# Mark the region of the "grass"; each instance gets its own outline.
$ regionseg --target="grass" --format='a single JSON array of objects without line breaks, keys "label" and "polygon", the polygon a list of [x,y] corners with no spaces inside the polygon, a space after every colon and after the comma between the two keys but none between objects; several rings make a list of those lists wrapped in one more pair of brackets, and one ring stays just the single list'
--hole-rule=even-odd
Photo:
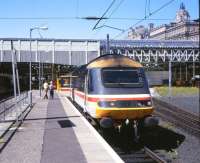
[{"label": "grass", "polygon": [[[173,87],[172,86],[171,91],[172,96],[185,95],[197,95],[199,92],[199,88],[195,87]],[[168,87],[164,86],[166,87],[154,87],[155,90],[162,96],[167,96],[168,94]]]}]

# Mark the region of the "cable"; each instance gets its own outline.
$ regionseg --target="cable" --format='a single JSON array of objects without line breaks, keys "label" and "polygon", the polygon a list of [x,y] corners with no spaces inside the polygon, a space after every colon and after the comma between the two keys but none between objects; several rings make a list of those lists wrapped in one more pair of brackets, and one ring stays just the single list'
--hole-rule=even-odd
[{"label": "cable", "polygon": [[[111,17],[119,8],[124,1],[125,0],[121,0],[119,3],[111,13],[107,18],[106,20],[111,19],[113,19]],[[111,26],[106,25],[105,26],[106,22],[105,20],[102,26],[101,25],[99,29],[103,29],[101,28],[106,27],[118,30],[123,31],[125,30],[121,29]],[[120,20],[124,20],[126,19],[122,19]],[[116,17],[115,19],[117,19]]]},{"label": "cable", "polygon": [[150,14],[151,13],[150,8],[150,0],[148,0],[148,14]]},{"label": "cable", "polygon": [[[113,18],[105,17],[102,18],[93,16],[89,16],[87,17],[0,17],[0,20],[62,20],[77,19],[93,20],[103,19],[118,20],[140,20],[144,18],[139,18],[123,17],[111,17]],[[152,19],[147,19],[150,20],[175,20],[171,18],[172,19],[168,18],[156,18]]]},{"label": "cable", "polygon": [[164,8],[173,2],[175,0],[170,0],[170,1],[166,3],[156,10],[155,10],[148,15],[152,15],[156,13]]},{"label": "cable", "polygon": [[78,19],[79,11],[78,13],[79,9],[79,0],[77,0],[76,9],[76,16]]},{"label": "cable", "polygon": [[[115,20],[141,20],[144,18],[125,18],[121,17],[123,18],[117,17],[112,17],[114,18],[110,18],[108,19]],[[150,20],[174,20],[174,18],[153,18],[151,19],[147,19]]]},{"label": "cable", "polygon": [[103,26],[96,27],[96,29],[100,29],[104,27],[109,27],[107,28],[115,29],[121,31],[125,31],[122,29],[111,26],[107,25],[101,25]]},{"label": "cable", "polygon": [[147,5],[147,0],[145,0],[145,16],[144,16],[146,19],[146,15]]},{"label": "cable", "polygon": [[61,19],[59,20],[68,19],[82,19],[79,17],[0,17],[0,20],[58,20]]},{"label": "cable", "polygon": [[93,30],[96,29],[97,26],[102,19],[107,13],[113,5],[114,4],[116,0],[113,0],[109,6],[106,10],[101,17],[97,22],[93,28]]},{"label": "cable", "polygon": [[132,26],[126,29],[115,36],[114,39],[115,39],[120,36],[126,32],[131,28],[142,22],[148,18],[155,14],[162,9],[170,4],[174,1],[176,0],[171,0],[169,1],[161,6],[161,7],[157,9],[150,13],[148,13],[150,14],[137,22]]},{"label": "cable", "polygon": [[108,18],[108,19],[111,18],[111,17],[119,8],[124,1],[125,0],[121,0],[120,2],[116,7],[111,13]]}]

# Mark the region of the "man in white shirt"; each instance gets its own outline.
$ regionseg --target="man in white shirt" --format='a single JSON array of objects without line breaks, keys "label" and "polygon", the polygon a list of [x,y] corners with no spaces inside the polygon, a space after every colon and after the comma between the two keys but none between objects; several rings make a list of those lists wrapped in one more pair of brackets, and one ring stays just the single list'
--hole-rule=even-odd
[{"label": "man in white shirt", "polygon": [[48,99],[48,92],[49,86],[47,82],[45,80],[45,84],[44,82],[43,86],[45,93],[44,99]]}]

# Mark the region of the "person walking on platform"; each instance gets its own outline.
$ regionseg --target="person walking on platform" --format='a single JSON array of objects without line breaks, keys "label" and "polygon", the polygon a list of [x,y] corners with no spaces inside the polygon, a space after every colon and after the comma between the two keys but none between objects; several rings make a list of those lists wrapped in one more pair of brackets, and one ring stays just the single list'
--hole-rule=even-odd
[{"label": "person walking on platform", "polygon": [[45,81],[44,85],[43,83],[43,89],[44,87],[45,94],[43,99],[48,99],[48,92],[49,86],[47,82]]},{"label": "person walking on platform", "polygon": [[50,83],[50,94],[52,100],[54,96],[54,88],[52,80]]}]

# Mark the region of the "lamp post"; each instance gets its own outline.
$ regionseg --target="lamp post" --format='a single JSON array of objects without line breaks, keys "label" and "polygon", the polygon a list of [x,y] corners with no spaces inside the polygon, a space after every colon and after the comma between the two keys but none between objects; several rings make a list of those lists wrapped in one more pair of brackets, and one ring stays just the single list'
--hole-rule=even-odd
[{"label": "lamp post", "polygon": [[39,51],[39,86],[40,98],[41,96],[41,55]]},{"label": "lamp post", "polygon": [[30,107],[32,107],[32,85],[31,87],[32,83],[32,48],[31,50],[32,46],[31,48],[32,36],[32,31],[37,29],[38,30],[46,30],[49,28],[47,27],[43,26],[45,27],[36,27],[30,28],[29,34],[31,35],[29,35],[30,39],[30,56],[29,71],[29,90],[30,88],[29,92],[30,102]]}]

